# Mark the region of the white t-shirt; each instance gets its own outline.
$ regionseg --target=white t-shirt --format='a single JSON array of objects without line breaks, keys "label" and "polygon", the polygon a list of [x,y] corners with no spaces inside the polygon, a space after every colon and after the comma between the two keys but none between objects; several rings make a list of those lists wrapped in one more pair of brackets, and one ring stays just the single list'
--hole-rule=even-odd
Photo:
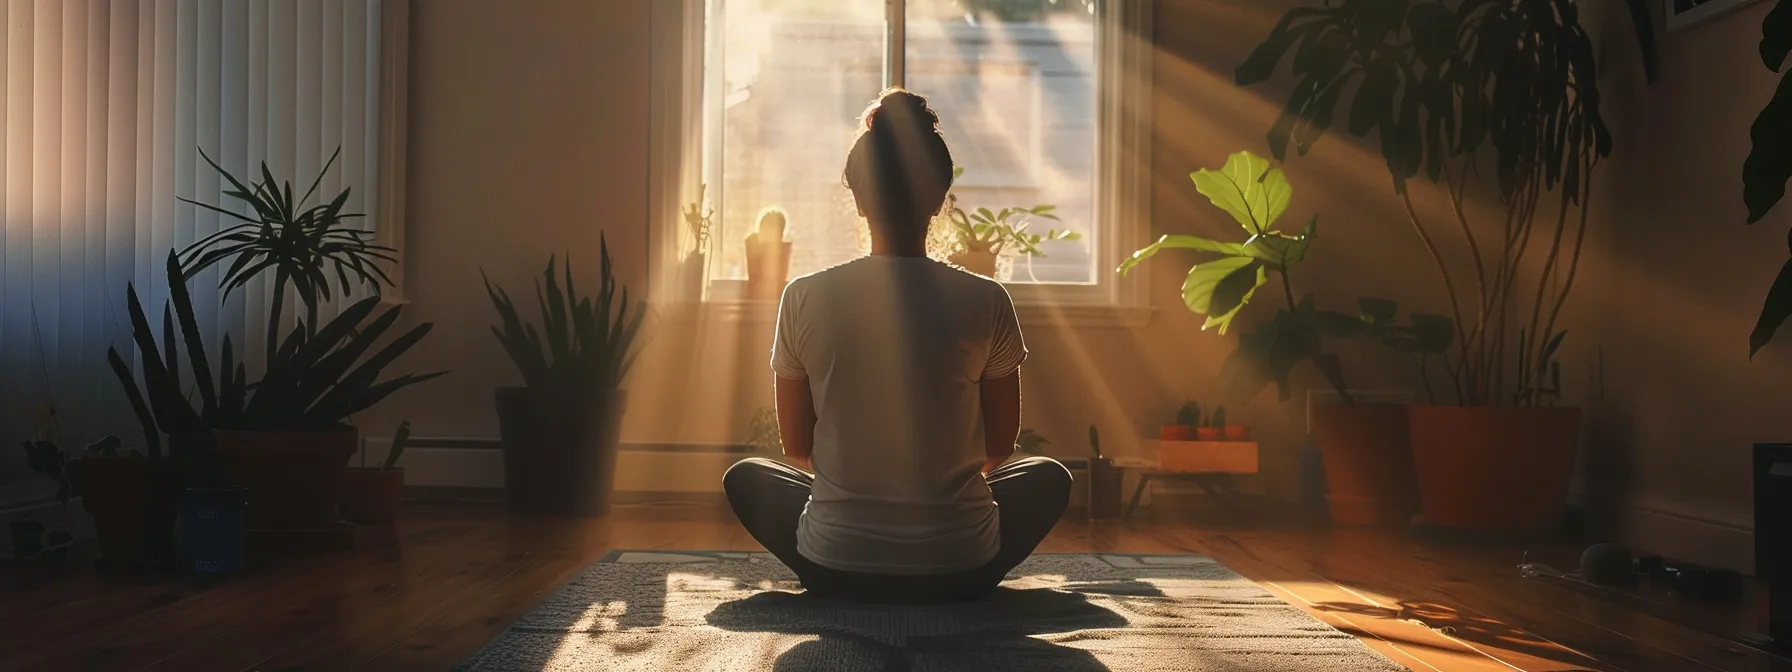
[{"label": "white t-shirt", "polygon": [[818,564],[843,571],[885,574],[942,574],[976,568],[992,559],[999,546],[997,509],[980,469],[986,460],[980,381],[1015,374],[1027,355],[1011,298],[1002,284],[923,257],[868,256],[789,283],[781,301],[771,364],[779,378],[808,380],[818,418],[811,461],[817,477],[797,531],[799,553]]}]

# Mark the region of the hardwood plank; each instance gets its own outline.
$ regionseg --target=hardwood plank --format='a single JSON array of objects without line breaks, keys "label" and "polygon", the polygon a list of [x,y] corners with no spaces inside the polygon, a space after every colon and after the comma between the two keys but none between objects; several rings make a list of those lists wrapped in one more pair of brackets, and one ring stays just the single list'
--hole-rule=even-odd
[{"label": "hardwood plank", "polygon": [[[75,560],[59,571],[20,566],[0,568],[0,646],[6,670],[382,670],[445,669],[469,655],[611,548],[758,550],[758,546],[725,508],[712,505],[623,506],[604,519],[512,518],[497,504],[416,504],[395,530],[352,551],[264,562],[238,578],[209,580],[95,574]],[[1755,670],[1792,672],[1788,661],[1607,601],[1519,576],[1515,567],[1524,549],[1509,545],[1446,544],[1389,533],[1296,525],[1274,516],[1258,521],[1162,515],[1128,521],[1088,521],[1068,516],[1038,549],[1050,553],[1205,553],[1281,597],[1413,670]]]}]

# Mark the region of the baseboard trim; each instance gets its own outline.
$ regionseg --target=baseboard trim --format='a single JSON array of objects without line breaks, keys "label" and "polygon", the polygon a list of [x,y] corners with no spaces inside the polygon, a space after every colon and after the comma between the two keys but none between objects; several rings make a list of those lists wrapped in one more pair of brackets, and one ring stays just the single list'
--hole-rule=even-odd
[{"label": "baseboard trim", "polygon": [[1633,502],[1628,505],[1620,535],[1622,542],[1637,552],[1655,554],[1681,561],[1734,570],[1752,575],[1754,571],[1754,533],[1751,525],[1710,515],[1700,515],[1665,502]]}]

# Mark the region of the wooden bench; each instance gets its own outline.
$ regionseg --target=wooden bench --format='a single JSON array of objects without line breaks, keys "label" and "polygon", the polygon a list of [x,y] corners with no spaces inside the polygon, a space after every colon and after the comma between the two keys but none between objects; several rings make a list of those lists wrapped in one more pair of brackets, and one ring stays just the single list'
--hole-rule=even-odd
[{"label": "wooden bench", "polygon": [[1257,443],[1248,441],[1171,441],[1147,439],[1144,445],[1156,448],[1157,460],[1118,465],[1140,470],[1138,483],[1123,516],[1130,519],[1139,504],[1145,491],[1154,480],[1185,480],[1194,482],[1234,515],[1243,515],[1242,511],[1233,500],[1234,493],[1226,477],[1241,474],[1255,474],[1259,472],[1259,452]]}]

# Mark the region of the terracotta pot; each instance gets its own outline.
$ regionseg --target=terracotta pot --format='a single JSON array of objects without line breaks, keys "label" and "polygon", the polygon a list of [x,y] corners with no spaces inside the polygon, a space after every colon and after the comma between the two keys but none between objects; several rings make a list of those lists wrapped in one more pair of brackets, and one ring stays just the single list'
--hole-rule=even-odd
[{"label": "terracotta pot", "polygon": [[1223,440],[1224,436],[1223,429],[1218,427],[1198,427],[1194,429],[1197,440],[1203,441],[1218,441]]},{"label": "terracotta pot", "polygon": [[128,568],[171,565],[177,562],[174,532],[182,483],[180,462],[171,458],[125,457],[87,457],[79,460],[83,482],[83,508],[92,515],[100,549],[98,563],[105,567]]},{"label": "terracotta pot", "polygon": [[1486,531],[1537,532],[1549,531],[1562,523],[1579,447],[1581,410],[1574,408],[1442,407],[1413,405],[1410,409],[1409,425],[1424,525]]},{"label": "terracotta pot", "polygon": [[1406,526],[1419,506],[1409,433],[1408,408],[1405,404],[1326,404],[1312,406],[1312,418],[1315,435],[1323,460],[1328,504],[1332,520],[1338,524],[1362,526]]},{"label": "terracotta pot", "polygon": [[951,262],[962,267],[967,271],[993,279],[997,274],[997,255],[986,250],[967,250],[949,256]]},{"label": "terracotta pot", "polygon": [[505,478],[511,511],[522,514],[549,515],[602,516],[609,511],[622,413],[626,404],[626,393],[618,389],[591,394],[544,394],[524,388],[500,388],[495,395],[504,452]]},{"label": "terracotta pot", "polygon": [[1222,432],[1224,440],[1229,441],[1247,441],[1251,440],[1251,432],[1249,427],[1242,425],[1225,425]]},{"label": "terracotta pot", "polygon": [[1192,435],[1192,427],[1185,425],[1160,425],[1160,439],[1167,441],[1186,441],[1191,439]]},{"label": "terracotta pot", "polygon": [[377,525],[391,523],[396,519],[403,493],[404,475],[402,468],[359,467],[347,469],[341,497],[341,512],[345,520],[364,525]]},{"label": "terracotta pot", "polygon": [[247,527],[251,530],[318,530],[334,526],[341,520],[338,510],[341,489],[349,459],[358,450],[358,432],[353,429],[305,432],[217,431],[215,445],[227,483],[248,489]]}]

